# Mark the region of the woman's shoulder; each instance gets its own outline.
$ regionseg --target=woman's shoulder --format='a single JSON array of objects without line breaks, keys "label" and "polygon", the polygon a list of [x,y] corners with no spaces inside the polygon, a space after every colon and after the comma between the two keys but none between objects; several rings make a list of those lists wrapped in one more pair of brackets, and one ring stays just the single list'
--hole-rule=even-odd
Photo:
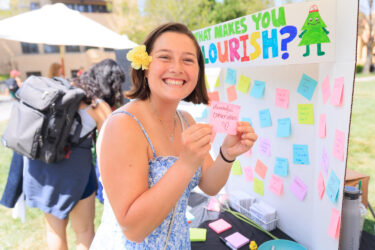
[{"label": "woman's shoulder", "polygon": [[195,124],[196,123],[194,119],[190,113],[184,110],[178,110],[178,111],[183,117],[184,118],[185,118],[189,125]]}]

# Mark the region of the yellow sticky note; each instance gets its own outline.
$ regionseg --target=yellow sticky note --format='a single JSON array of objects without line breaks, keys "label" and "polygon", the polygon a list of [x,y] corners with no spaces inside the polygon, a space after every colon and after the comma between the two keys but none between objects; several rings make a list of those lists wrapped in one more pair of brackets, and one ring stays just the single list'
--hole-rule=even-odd
[{"label": "yellow sticky note", "polygon": [[249,90],[251,79],[243,75],[241,75],[239,81],[237,85],[237,89],[242,92],[242,93],[247,94]]},{"label": "yellow sticky note", "polygon": [[235,175],[242,175],[242,170],[241,165],[239,160],[235,160],[232,166],[232,174]]},{"label": "yellow sticky note", "polygon": [[190,237],[190,241],[193,242],[206,241],[206,235],[207,229],[205,228],[189,228]]},{"label": "yellow sticky note", "polygon": [[215,88],[220,86],[220,81],[218,76],[215,84]]},{"label": "yellow sticky note", "polygon": [[207,75],[205,75],[205,84],[208,91],[210,88],[209,83],[207,77]]},{"label": "yellow sticky note", "polygon": [[301,124],[314,124],[314,119],[313,104],[299,104],[297,105],[298,115],[298,123]]},{"label": "yellow sticky note", "polygon": [[264,183],[263,181],[259,179],[254,177],[254,184],[253,188],[254,192],[258,193],[259,195],[264,196]]}]

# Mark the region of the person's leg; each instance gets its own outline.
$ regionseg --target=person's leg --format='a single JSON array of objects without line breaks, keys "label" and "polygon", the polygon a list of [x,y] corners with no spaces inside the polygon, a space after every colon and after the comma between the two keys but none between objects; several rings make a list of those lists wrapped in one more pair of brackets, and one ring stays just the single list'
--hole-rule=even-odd
[{"label": "person's leg", "polygon": [[303,55],[304,57],[309,56],[310,52],[310,45],[306,45],[306,51]]},{"label": "person's leg", "polygon": [[79,201],[73,209],[70,214],[71,224],[74,231],[76,235],[76,250],[85,249],[89,249],[90,246],[95,234],[94,229],[95,205],[95,192],[88,197]]},{"label": "person's leg", "polygon": [[67,250],[68,248],[66,236],[66,227],[68,222],[68,218],[63,220],[60,219],[51,214],[49,214],[45,213],[47,234],[47,242],[49,249],[54,250]]}]

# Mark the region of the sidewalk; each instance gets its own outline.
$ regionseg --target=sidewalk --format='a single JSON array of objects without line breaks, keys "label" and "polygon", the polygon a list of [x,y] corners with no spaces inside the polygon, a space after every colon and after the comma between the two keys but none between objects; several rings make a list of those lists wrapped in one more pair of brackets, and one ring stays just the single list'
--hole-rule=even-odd
[{"label": "sidewalk", "polygon": [[14,100],[11,97],[7,95],[0,95],[0,122],[2,122],[9,119],[11,110],[13,103]]}]

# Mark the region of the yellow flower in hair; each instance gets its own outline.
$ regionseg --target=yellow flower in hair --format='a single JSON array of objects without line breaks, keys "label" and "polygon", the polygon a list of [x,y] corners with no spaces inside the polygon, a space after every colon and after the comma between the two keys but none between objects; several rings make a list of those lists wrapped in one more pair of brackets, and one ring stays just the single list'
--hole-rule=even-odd
[{"label": "yellow flower in hair", "polygon": [[141,45],[134,48],[127,53],[127,59],[132,62],[131,63],[132,68],[136,69],[137,70],[141,68],[142,68],[142,70],[148,69],[148,67],[151,61],[152,61],[152,57],[148,55],[147,50],[146,52],[146,47],[145,45]]}]

